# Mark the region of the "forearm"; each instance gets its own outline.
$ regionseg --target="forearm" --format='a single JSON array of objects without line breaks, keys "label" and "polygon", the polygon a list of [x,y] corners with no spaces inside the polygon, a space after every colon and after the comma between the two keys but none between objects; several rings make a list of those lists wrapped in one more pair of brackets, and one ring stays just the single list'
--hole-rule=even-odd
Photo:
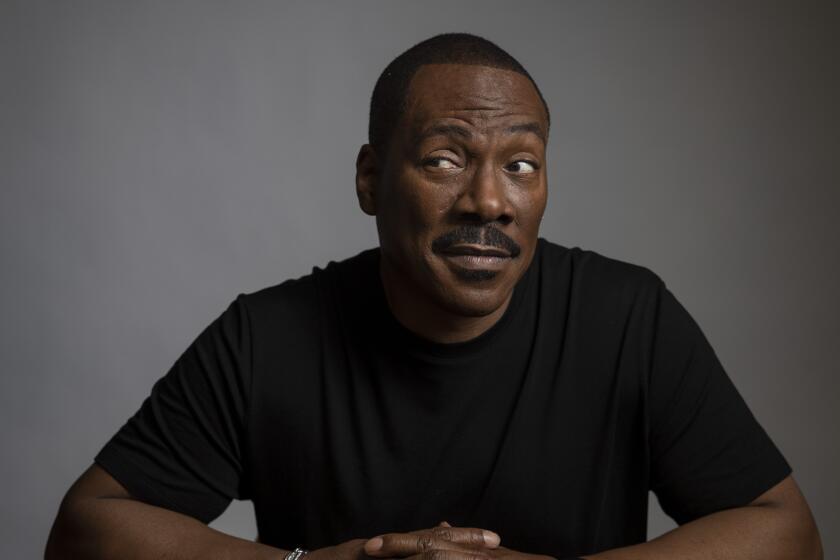
[{"label": "forearm", "polygon": [[595,560],[806,560],[822,560],[822,551],[819,536],[810,514],[806,521],[794,512],[772,505],[755,505],[725,510],[703,517],[679,527],[649,542],[586,556],[583,558]]},{"label": "forearm", "polygon": [[50,534],[45,554],[45,560],[56,560],[70,558],[84,560],[112,559],[131,560],[157,559],[182,560],[283,560],[286,551],[235,537],[215,530],[188,516],[133,500],[116,498],[84,498],[69,504],[63,504]]}]

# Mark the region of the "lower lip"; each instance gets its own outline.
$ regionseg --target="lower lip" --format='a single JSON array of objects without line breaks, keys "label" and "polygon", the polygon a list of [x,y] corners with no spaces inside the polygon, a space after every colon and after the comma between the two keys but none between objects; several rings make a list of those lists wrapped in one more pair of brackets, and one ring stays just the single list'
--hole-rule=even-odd
[{"label": "lower lip", "polygon": [[449,262],[461,268],[469,270],[493,270],[498,271],[505,267],[511,260],[509,257],[489,256],[465,255],[447,254],[443,254],[442,257]]}]

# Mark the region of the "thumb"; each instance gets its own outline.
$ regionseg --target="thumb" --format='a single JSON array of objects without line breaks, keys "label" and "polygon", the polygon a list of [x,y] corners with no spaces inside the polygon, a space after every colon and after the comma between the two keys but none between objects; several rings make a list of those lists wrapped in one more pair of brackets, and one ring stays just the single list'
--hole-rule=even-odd
[{"label": "thumb", "polygon": [[447,521],[443,521],[437,526],[442,527],[452,527]]}]

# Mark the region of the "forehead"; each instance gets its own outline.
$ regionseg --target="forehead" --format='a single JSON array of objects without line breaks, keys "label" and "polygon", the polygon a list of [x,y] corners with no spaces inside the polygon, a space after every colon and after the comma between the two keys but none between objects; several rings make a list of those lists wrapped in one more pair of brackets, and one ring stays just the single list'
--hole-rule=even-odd
[{"label": "forehead", "polygon": [[406,97],[405,117],[410,127],[416,129],[438,119],[455,118],[476,124],[488,121],[510,121],[525,120],[538,122],[547,134],[547,118],[541,99],[531,81],[525,76],[517,72],[484,66],[457,64],[428,64],[420,67],[411,80]]}]

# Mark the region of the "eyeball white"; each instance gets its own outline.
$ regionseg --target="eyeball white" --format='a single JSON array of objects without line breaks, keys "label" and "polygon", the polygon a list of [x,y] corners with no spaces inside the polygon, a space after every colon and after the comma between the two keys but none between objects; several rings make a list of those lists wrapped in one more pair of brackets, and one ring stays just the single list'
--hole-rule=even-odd
[{"label": "eyeball white", "polygon": [[514,162],[509,166],[513,172],[526,174],[535,172],[536,168],[530,163],[523,160],[519,160]]}]

